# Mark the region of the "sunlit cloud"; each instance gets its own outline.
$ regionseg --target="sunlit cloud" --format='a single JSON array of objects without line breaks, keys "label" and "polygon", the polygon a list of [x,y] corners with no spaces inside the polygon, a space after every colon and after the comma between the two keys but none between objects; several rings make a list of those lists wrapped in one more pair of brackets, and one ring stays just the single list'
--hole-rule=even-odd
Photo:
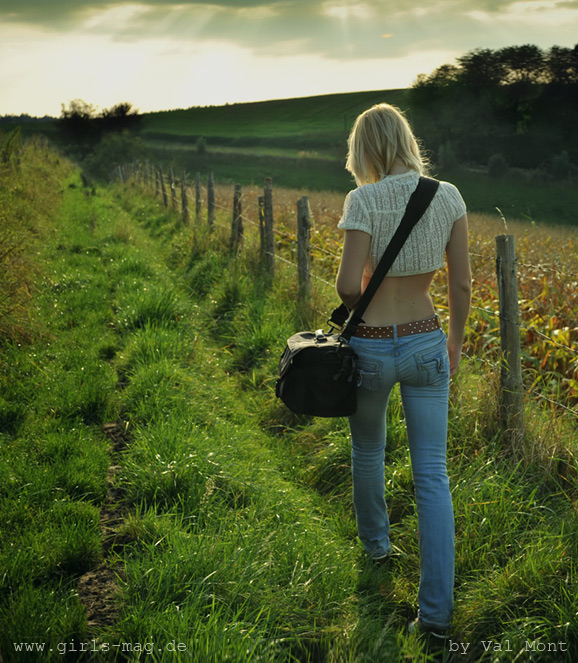
[{"label": "sunlit cloud", "polygon": [[[550,28],[569,26],[578,29],[578,2],[573,1],[569,2],[549,2],[542,0],[530,0],[526,1],[515,2],[509,6],[497,16],[481,10],[472,10],[466,14],[472,18],[482,23],[516,24],[522,26],[528,26]],[[578,42],[578,30],[575,34]]]},{"label": "sunlit cloud", "polygon": [[344,1],[340,2],[329,1],[323,4],[322,10],[325,15],[332,18],[336,18],[345,21],[353,19],[366,20],[373,18],[375,15],[375,9],[371,6],[365,3],[353,3]]}]

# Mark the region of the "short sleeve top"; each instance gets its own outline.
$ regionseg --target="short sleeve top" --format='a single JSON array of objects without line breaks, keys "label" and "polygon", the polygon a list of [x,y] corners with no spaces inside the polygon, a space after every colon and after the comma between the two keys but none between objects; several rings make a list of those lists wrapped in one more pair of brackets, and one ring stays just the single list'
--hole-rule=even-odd
[{"label": "short sleeve top", "polygon": [[[378,182],[360,186],[348,194],[345,201],[343,215],[337,228],[348,230],[361,230],[371,235],[370,258],[371,274],[375,269],[401,220],[410,197],[417,186],[420,176],[417,171],[411,170],[406,173],[387,176]],[[446,247],[449,241],[453,225],[457,220],[466,214],[466,206],[461,195],[455,186],[447,182],[441,182],[430,205],[409,236],[393,264],[387,276],[405,276],[431,272],[443,266]]]}]

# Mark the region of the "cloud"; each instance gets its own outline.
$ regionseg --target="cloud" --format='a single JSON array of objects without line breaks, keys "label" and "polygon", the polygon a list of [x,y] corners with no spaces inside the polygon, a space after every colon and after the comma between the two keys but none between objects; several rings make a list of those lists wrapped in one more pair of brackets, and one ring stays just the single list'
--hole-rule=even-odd
[{"label": "cloud", "polygon": [[[388,16],[414,13],[414,9],[404,0],[48,0],[0,0],[0,16],[3,20],[52,26],[68,27],[76,22],[81,22],[84,18],[120,7],[140,7],[150,9],[151,16],[163,12],[181,12],[184,18],[199,12],[212,11],[222,16],[252,18],[269,15],[270,20],[275,17],[277,22],[300,20],[300,28],[307,32],[314,26],[305,22],[316,16],[326,20],[361,22],[375,20],[386,21]],[[447,13],[448,10],[459,13],[466,7],[477,8],[486,11],[497,11],[511,4],[511,0],[423,0],[419,10],[425,14]]]},{"label": "cloud", "polygon": [[[507,32],[516,20],[532,29],[545,19],[547,9],[550,22],[555,13],[564,14],[566,23],[578,14],[575,10],[576,0],[424,0],[417,6],[401,0],[55,0],[0,0],[0,20],[41,25],[44,29],[107,36],[118,42],[133,43],[146,40],[171,38],[178,50],[195,50],[202,43],[220,42],[228,43],[262,56],[316,55],[335,60],[359,60],[405,57],[417,51],[450,50],[459,54],[477,47],[496,47],[512,41]],[[525,42],[535,33],[531,30]]]}]

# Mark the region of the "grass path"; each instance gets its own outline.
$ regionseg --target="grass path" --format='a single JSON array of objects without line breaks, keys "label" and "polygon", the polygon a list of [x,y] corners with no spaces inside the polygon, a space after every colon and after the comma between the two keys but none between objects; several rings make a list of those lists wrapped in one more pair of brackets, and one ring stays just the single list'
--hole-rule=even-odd
[{"label": "grass path", "polygon": [[[35,340],[28,345],[5,344],[2,350],[0,516],[4,524],[0,550],[0,648],[4,661],[69,661],[332,662],[453,660],[450,649],[428,657],[421,642],[405,635],[405,624],[415,614],[418,576],[416,519],[401,407],[395,394],[389,416],[387,485],[394,541],[400,552],[389,568],[377,570],[366,561],[357,544],[350,497],[349,444],[345,421],[297,419],[280,406],[271,391],[282,340],[303,323],[294,307],[295,283],[281,268],[274,285],[260,272],[250,240],[238,259],[227,252],[227,236],[183,229],[178,219],[135,191],[101,190],[91,196],[76,174],[64,183],[58,219],[37,247],[40,270],[34,307],[38,326]],[[493,385],[472,361],[453,385],[449,459],[458,534],[456,637],[468,650],[455,661],[572,661],[578,646],[576,619],[576,487],[571,476],[564,480],[537,467],[520,467],[502,447],[493,415]],[[17,652],[13,643],[44,643],[44,651]],[[554,656],[540,645],[561,642]]]}]

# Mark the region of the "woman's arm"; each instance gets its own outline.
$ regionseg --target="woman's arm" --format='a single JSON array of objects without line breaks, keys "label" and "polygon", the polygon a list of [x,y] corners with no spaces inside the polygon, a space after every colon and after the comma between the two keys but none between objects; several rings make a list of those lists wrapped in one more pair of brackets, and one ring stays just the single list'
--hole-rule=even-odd
[{"label": "woman's arm", "polygon": [[339,296],[346,306],[351,309],[355,307],[359,300],[363,291],[362,283],[364,267],[369,254],[371,237],[368,233],[358,230],[346,230],[345,234],[342,254],[336,282],[336,289]]},{"label": "woman's arm", "polygon": [[449,242],[446,249],[446,254],[448,270],[448,288],[450,319],[447,345],[450,362],[450,377],[456,373],[460,360],[465,326],[469,312],[471,297],[471,273],[469,259],[467,215],[466,214],[454,223]]}]

